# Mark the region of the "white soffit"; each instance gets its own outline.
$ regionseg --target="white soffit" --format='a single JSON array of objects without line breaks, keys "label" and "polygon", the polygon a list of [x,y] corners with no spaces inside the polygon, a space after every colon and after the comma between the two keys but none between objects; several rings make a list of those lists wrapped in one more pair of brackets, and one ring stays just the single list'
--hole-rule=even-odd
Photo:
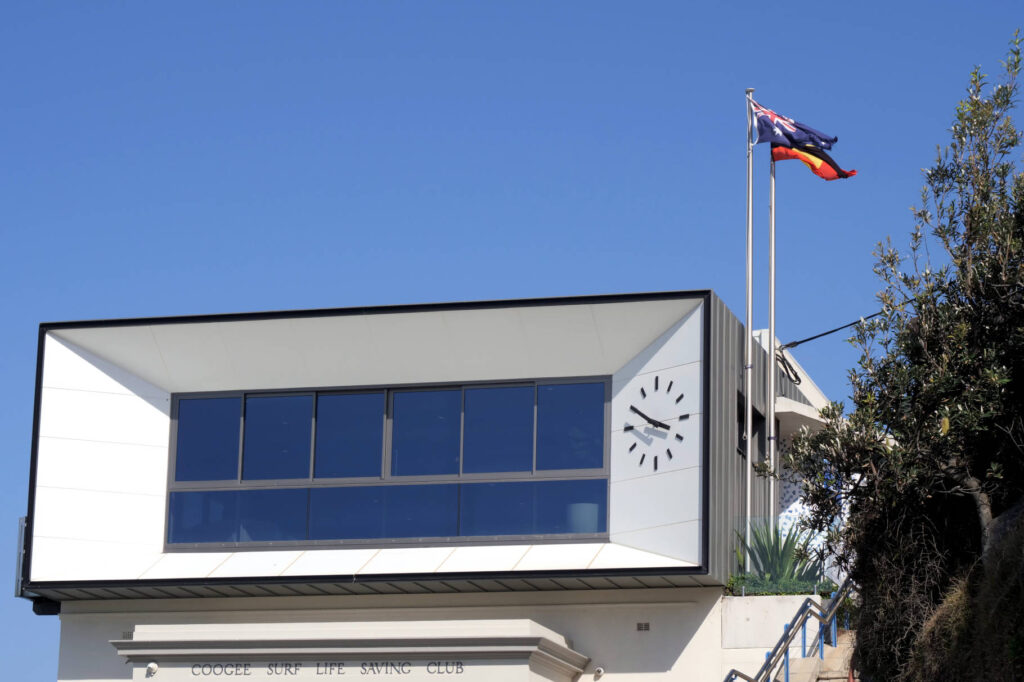
[{"label": "white soffit", "polygon": [[397,312],[373,311],[265,319],[203,321],[52,329],[51,334],[86,350],[167,391],[180,392],[483,381],[551,377],[610,375],[647,347],[656,338],[702,303],[701,295],[682,295],[678,298],[548,305],[513,305]]},{"label": "white soffit", "polygon": [[807,427],[811,432],[815,432],[824,427],[824,422],[819,413],[818,409],[784,397],[777,397],[776,402],[776,415],[779,421],[780,436],[784,438],[790,438],[803,427]]}]

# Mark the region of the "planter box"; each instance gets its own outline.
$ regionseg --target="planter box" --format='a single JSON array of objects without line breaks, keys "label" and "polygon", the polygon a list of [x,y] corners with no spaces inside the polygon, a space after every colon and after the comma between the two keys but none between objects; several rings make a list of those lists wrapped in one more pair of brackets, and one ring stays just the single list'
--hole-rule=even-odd
[{"label": "planter box", "polygon": [[[820,604],[820,599],[811,595],[724,597],[722,608],[722,646],[726,649],[758,648],[767,650],[774,646],[783,632],[783,626],[791,620],[806,598],[810,597]],[[800,643],[799,636],[793,642],[798,647]],[[809,625],[808,637],[811,637],[811,629]]]}]

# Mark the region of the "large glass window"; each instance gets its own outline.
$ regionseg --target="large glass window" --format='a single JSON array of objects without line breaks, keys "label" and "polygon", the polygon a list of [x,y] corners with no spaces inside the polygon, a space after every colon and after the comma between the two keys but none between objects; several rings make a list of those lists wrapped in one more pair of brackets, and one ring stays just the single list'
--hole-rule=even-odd
[{"label": "large glass window", "polygon": [[606,519],[607,481],[599,479],[510,482],[467,484],[461,487],[460,532],[466,536],[601,533],[606,531]]},{"label": "large glass window", "polygon": [[316,416],[316,447],[314,477],[319,478],[380,477],[382,470],[383,439],[385,423],[385,392],[346,394],[326,394],[318,396]]},{"label": "large glass window", "polygon": [[262,480],[308,478],[310,459],[313,396],[309,395],[277,396],[247,397],[245,405],[245,417],[242,478],[248,480]]},{"label": "large glass window", "polygon": [[226,545],[347,542],[535,536],[590,538],[607,532],[606,380],[594,380],[344,391],[340,390],[176,397],[174,439],[176,450],[169,495],[167,543],[174,545]]},{"label": "large glass window", "polygon": [[241,422],[241,399],[237,397],[222,398],[188,399],[179,400],[177,406],[178,429],[176,434],[177,454],[175,473],[175,481],[232,480],[238,477],[239,438]]},{"label": "large glass window", "polygon": [[228,491],[180,491],[171,493],[168,538],[169,543],[240,542],[298,541],[307,539],[307,512],[309,491],[305,489],[237,489]]},{"label": "large glass window", "polygon": [[432,390],[428,391],[394,391],[392,457],[391,474],[397,476],[455,474],[459,471],[460,429],[462,390]]},{"label": "large glass window", "polygon": [[537,451],[537,468],[547,470],[595,468],[600,467],[603,461],[604,423],[604,385],[595,383],[571,383],[538,386]]},{"label": "large glass window", "polygon": [[468,388],[465,392],[465,416],[463,454],[463,473],[516,472],[532,471],[533,466],[533,431],[535,386],[516,386],[512,387]]},{"label": "large glass window", "polygon": [[438,537],[458,536],[458,485],[442,484],[438,485],[407,485],[318,488],[312,490],[310,514],[310,538],[315,540]]}]

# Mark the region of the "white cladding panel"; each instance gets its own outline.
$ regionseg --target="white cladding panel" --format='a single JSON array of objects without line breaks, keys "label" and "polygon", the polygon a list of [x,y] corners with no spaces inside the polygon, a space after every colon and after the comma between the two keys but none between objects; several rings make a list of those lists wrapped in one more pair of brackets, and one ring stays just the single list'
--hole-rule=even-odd
[{"label": "white cladding panel", "polygon": [[[700,564],[703,318],[699,298],[623,303],[564,305],[290,319],[68,329],[48,334],[45,343],[30,579],[35,582],[281,576],[352,575],[691,566]],[[170,391],[187,391],[514,379],[553,376],[605,376],[612,375],[611,472],[609,510],[610,543],[405,548],[163,553],[167,489]],[[628,408],[657,375],[660,388],[672,381],[671,407],[649,408],[652,417],[666,420],[682,409],[691,417],[673,424],[673,459],[660,458],[658,471],[638,465],[622,427],[636,416]],[[664,430],[648,427],[645,432],[654,444]]]},{"label": "white cladding panel", "polygon": [[276,551],[235,552],[230,555],[207,575],[215,578],[280,575],[303,554],[300,550],[283,550]]},{"label": "white cladding panel", "polygon": [[91,581],[130,579],[142,576],[151,565],[159,559],[162,545],[133,544],[62,538],[53,538],[37,534],[33,538],[31,562],[31,579],[38,582]]},{"label": "white cladding panel", "polygon": [[702,525],[700,519],[648,527],[636,530],[616,533],[614,537],[614,543],[651,552],[656,552],[680,559],[691,564],[699,563],[699,551],[701,540]]},{"label": "white cladding panel", "polygon": [[170,394],[85,351],[50,336],[46,340],[37,455],[37,473],[33,522],[32,581],[65,580],[94,580],[140,573],[160,557],[163,532],[169,429]]},{"label": "white cladding panel", "polygon": [[296,576],[323,575],[354,575],[359,573],[380,550],[375,548],[362,549],[336,550],[328,549],[305,552],[281,573],[281,575]]},{"label": "white cladding panel", "polygon": [[611,466],[610,479],[609,534],[613,543],[698,564],[701,558],[701,529],[703,484],[704,338],[702,307],[699,307],[674,325],[612,376]]}]

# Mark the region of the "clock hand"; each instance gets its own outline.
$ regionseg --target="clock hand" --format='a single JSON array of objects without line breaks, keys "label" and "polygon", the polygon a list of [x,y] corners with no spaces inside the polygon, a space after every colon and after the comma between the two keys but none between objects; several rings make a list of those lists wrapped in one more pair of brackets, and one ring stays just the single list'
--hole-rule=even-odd
[{"label": "clock hand", "polygon": [[630,410],[638,415],[644,419],[653,426],[657,428],[662,428],[670,431],[671,427],[670,426],[659,421],[653,419],[645,414],[634,406],[630,405]]}]

